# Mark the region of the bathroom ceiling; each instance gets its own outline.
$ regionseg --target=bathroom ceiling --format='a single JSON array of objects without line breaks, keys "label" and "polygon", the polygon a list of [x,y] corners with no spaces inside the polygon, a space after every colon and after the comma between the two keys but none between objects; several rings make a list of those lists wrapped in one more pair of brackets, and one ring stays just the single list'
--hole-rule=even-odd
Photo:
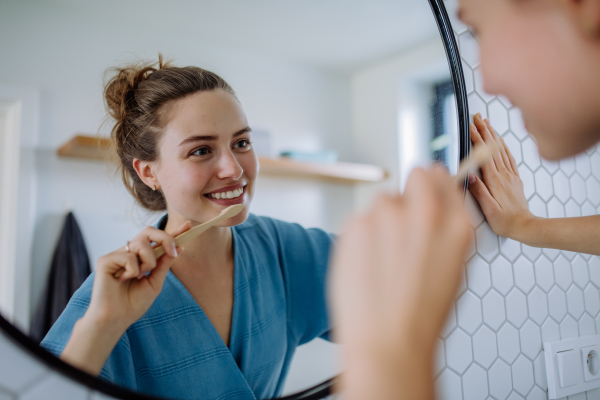
[{"label": "bathroom ceiling", "polygon": [[388,57],[402,50],[438,36],[438,32],[428,2],[424,0],[172,0],[105,0],[101,2],[90,0],[42,0],[42,1],[80,9],[114,19],[122,23],[150,25],[173,34],[195,35],[201,41],[232,47],[241,47],[264,54],[300,62],[332,70],[348,72],[374,61]]}]

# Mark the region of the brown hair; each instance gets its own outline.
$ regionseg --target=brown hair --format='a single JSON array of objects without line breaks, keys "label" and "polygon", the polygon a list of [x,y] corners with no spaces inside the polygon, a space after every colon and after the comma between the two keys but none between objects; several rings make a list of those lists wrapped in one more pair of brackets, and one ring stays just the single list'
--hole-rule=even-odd
[{"label": "brown hair", "polygon": [[170,105],[175,101],[197,92],[223,89],[235,96],[233,89],[218,75],[198,67],[176,67],[165,61],[160,53],[158,62],[141,62],[107,70],[108,81],[104,84],[104,93],[105,105],[109,115],[116,121],[111,133],[112,141],[121,164],[118,168],[124,185],[142,207],[152,211],[166,210],[166,201],[161,191],[150,188],[140,179],[133,167],[133,159],[150,162],[158,160],[159,154],[157,146],[165,125]]}]

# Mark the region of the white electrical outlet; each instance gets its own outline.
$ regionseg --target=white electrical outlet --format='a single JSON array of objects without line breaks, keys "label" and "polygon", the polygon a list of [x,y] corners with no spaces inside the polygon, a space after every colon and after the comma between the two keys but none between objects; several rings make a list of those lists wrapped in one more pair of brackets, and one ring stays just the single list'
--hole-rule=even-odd
[{"label": "white electrical outlet", "polygon": [[567,339],[554,342],[544,342],[544,348],[548,389],[548,399],[555,399],[576,394],[600,387],[600,335]]}]

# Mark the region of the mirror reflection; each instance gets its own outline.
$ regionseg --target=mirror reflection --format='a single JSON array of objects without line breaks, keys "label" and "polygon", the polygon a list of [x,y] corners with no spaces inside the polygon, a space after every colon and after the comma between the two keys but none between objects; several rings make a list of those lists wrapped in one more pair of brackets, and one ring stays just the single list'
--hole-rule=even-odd
[{"label": "mirror reflection", "polygon": [[[420,0],[332,1],[177,1],[166,4],[157,0],[95,3],[70,0],[0,2],[0,49],[6,58],[0,67],[0,131],[4,148],[15,146],[15,158],[2,160],[2,171],[0,210],[3,237],[15,238],[2,244],[0,309],[3,316],[64,360],[100,378],[142,393],[178,399],[271,398],[300,391],[338,374],[341,369],[327,306],[327,266],[330,249],[346,217],[364,208],[380,190],[400,191],[411,169],[440,161],[454,174],[460,158],[455,96],[444,49],[429,3]],[[232,205],[243,205],[241,212],[219,221],[184,244],[175,245],[174,238],[212,220]],[[153,248],[161,246],[166,254],[157,258]]]}]

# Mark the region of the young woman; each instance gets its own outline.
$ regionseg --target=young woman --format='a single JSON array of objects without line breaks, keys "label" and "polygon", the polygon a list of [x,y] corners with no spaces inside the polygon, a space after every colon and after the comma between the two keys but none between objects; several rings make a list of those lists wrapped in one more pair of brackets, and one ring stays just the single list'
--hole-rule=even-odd
[{"label": "young woman", "polygon": [[[448,288],[454,290],[461,272],[460,263],[463,252],[464,216],[457,205],[456,192],[448,189],[450,178],[432,172],[416,171],[409,180],[405,196],[381,200],[369,213],[352,223],[336,246],[338,250],[333,267],[334,313],[339,338],[343,348],[347,378],[342,382],[349,399],[429,399],[434,398],[432,368],[435,344],[453,297]],[[529,132],[536,138],[541,156],[552,161],[572,156],[600,142],[600,0],[460,0],[460,18],[473,28],[479,38],[481,66],[486,92],[504,95],[521,110]],[[600,217],[549,219],[534,218],[529,212],[514,159],[488,123],[479,117],[470,132],[475,146],[496,141],[499,149],[483,168],[483,181],[471,174],[470,185],[494,231],[531,245],[600,254]],[[401,282],[409,291],[401,294],[396,286],[388,282]]]},{"label": "young woman", "polygon": [[[324,287],[331,237],[322,231],[249,214],[258,168],[257,158],[251,146],[251,130],[235,93],[223,79],[211,72],[195,67],[178,68],[163,63],[160,57],[158,65],[134,65],[118,69],[105,88],[106,105],[115,122],[112,137],[120,160],[123,183],[140,205],[150,211],[167,211],[156,227],[148,227],[122,248],[100,258],[93,273],[71,299],[66,309],[43,341],[42,346],[74,365],[119,385],[153,395],[181,399],[247,399],[275,397],[281,393],[289,366],[296,347],[317,337],[328,338],[329,328]],[[225,208],[234,204],[244,204],[244,210],[235,217],[225,220],[181,248],[175,248],[174,237],[191,227],[215,217]],[[157,260],[152,253],[152,242],[165,246],[166,254]],[[123,268],[124,272],[118,279],[114,275]]]}]

